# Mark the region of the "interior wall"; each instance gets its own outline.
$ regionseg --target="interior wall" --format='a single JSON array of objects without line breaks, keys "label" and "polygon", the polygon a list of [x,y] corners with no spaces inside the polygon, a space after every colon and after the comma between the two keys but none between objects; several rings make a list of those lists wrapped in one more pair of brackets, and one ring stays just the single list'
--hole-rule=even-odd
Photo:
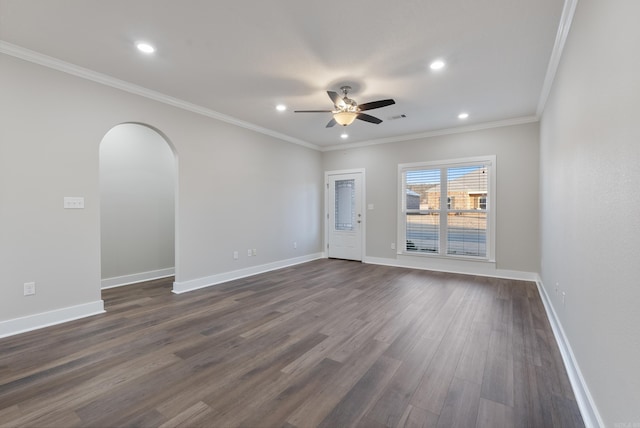
[{"label": "interior wall", "polygon": [[99,148],[101,251],[101,279],[114,278],[146,273],[152,275],[157,271],[174,269],[175,247],[175,209],[176,159],[167,141],[156,131],[144,125],[128,123],[115,126],[104,137]]},{"label": "interior wall", "polygon": [[[366,256],[396,261],[396,252],[390,245],[397,242],[398,188],[398,164],[414,162],[447,160],[496,154],[496,213],[497,219],[496,242],[496,265],[498,269],[527,272],[538,272],[539,260],[538,184],[539,123],[525,124],[452,134],[390,144],[383,144],[325,152],[323,160],[324,170],[366,168],[366,204],[373,204],[373,210],[366,210]],[[426,265],[433,257],[412,257]]]},{"label": "interior wall", "polygon": [[[107,132],[117,124],[128,122],[144,123],[162,130],[179,154],[176,235],[176,281],[184,281],[321,252],[322,169],[320,152],[106,86],[9,56],[0,54],[0,201],[0,224],[4,225],[0,242],[0,322],[100,300],[99,143]],[[84,196],[85,209],[63,210],[63,196]],[[36,296],[23,296],[23,282],[36,281]],[[255,257],[246,256],[249,248],[258,250]],[[239,250],[239,259],[233,260],[233,250]]]},{"label": "interior wall", "polygon": [[552,92],[541,120],[541,181],[542,281],[567,337],[585,381],[606,426],[640,426],[640,365],[637,360],[640,353],[640,285],[639,243],[640,239],[640,194],[637,188],[640,181],[640,122],[636,116],[640,111],[640,58],[638,54],[640,3],[634,0],[579,0]]}]

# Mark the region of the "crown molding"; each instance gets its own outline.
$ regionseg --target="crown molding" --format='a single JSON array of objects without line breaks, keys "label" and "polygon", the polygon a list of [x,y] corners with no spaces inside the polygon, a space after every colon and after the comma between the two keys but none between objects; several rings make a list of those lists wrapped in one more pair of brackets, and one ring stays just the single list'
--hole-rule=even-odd
[{"label": "crown molding", "polygon": [[565,0],[553,48],[548,65],[536,112],[538,118],[542,115],[552,88],[561,59],[565,44],[570,30],[578,0]]},{"label": "crown molding", "polygon": [[[120,90],[227,123],[298,145],[322,152],[349,149],[375,145],[399,142],[507,126],[535,122],[539,120],[540,115],[528,116],[478,124],[437,130],[414,134],[404,135],[366,141],[343,145],[321,146],[244,121],[195,104],[82,67],[0,40],[0,52],[14,57]],[[543,110],[543,97],[545,101],[552,84],[552,77],[555,73],[564,41],[566,37],[575,6],[578,0],[566,0],[561,24],[549,67],[555,62],[555,68],[553,72],[548,71],[545,81],[546,96],[541,96],[538,111]]]},{"label": "crown molding", "polygon": [[441,129],[422,133],[399,136],[392,137],[361,142],[343,145],[335,145],[320,148],[322,152],[357,148],[375,145],[407,141],[446,135],[462,133],[487,129],[509,126],[536,122],[539,121],[539,117],[535,115],[527,116],[490,122],[486,122],[472,125]]},{"label": "crown molding", "polygon": [[282,140],[316,150],[320,150],[320,146],[256,125],[183,100],[155,91],[79,66],[0,40],[0,52],[17,58],[37,64],[91,81],[140,96],[175,107],[201,115]]}]

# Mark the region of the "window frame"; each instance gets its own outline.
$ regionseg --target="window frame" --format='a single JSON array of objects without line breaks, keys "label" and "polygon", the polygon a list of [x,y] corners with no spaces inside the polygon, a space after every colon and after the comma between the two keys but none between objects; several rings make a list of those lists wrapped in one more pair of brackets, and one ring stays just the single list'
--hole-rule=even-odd
[{"label": "window frame", "polygon": [[[496,199],[496,155],[491,155],[447,160],[406,163],[398,164],[398,203],[397,240],[396,251],[398,256],[412,256],[419,257],[469,260],[495,263]],[[447,169],[451,168],[481,165],[486,166],[488,175],[486,201],[486,210],[487,220],[485,236],[486,240],[486,256],[447,254],[447,234],[448,212],[457,210],[451,210],[449,204],[448,197]],[[439,247],[437,252],[414,252],[406,250],[406,241],[407,219],[405,178],[407,171],[428,169],[432,170],[439,169],[441,174],[441,201],[439,210],[425,210],[429,211],[437,211],[440,217]]]}]

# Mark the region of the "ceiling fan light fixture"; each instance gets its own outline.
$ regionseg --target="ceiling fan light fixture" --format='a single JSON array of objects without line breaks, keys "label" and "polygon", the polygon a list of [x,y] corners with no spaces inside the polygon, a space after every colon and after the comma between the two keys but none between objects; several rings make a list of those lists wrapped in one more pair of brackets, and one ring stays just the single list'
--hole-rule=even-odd
[{"label": "ceiling fan light fixture", "polygon": [[341,112],[334,113],[333,116],[334,120],[339,124],[343,126],[347,126],[353,123],[356,118],[359,114],[355,112],[345,111],[339,111]]},{"label": "ceiling fan light fixture", "polygon": [[335,110],[295,110],[294,113],[332,113],[332,118],[325,127],[330,128],[338,124],[342,126],[347,126],[353,123],[356,118],[369,123],[378,124],[382,123],[383,120],[362,112],[384,107],[395,104],[394,99],[388,99],[380,100],[359,104],[354,100],[348,98],[348,92],[352,88],[348,86],[344,86],[340,88],[345,96],[341,97],[337,92],[331,91],[326,91],[334,106]]}]

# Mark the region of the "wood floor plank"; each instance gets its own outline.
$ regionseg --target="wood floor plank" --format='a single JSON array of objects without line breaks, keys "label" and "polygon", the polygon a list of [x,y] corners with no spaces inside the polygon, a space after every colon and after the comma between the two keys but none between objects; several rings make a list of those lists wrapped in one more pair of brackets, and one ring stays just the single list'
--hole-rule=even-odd
[{"label": "wood floor plank", "polygon": [[345,362],[343,366],[335,375],[328,378],[328,382],[311,397],[303,403],[287,418],[287,422],[300,428],[311,427],[316,427],[333,409],[357,382],[386,350],[388,345],[384,343],[373,340],[367,342],[362,346],[361,351],[358,355]]},{"label": "wood floor plank", "polygon": [[454,377],[450,385],[437,425],[440,428],[462,428],[471,427],[475,425],[478,415],[481,388],[479,384],[460,379]]},{"label": "wood floor plank", "polygon": [[211,408],[201,401],[199,401],[172,418],[161,424],[158,428],[170,428],[199,426],[204,425],[204,420],[209,419],[213,419],[213,412]]},{"label": "wood floor plank", "polygon": [[400,427],[470,426],[575,427],[584,426],[535,283],[322,259],[178,295],[171,293],[172,277],[103,291],[105,314],[0,339],[0,426],[17,427],[164,426],[248,426],[302,428],[319,426]]},{"label": "wood floor plank", "polygon": [[351,425],[355,428],[388,428],[387,425],[381,423],[377,421],[370,419],[366,416],[363,416],[355,425]]},{"label": "wood floor plank", "polygon": [[489,339],[491,332],[491,324],[492,316],[491,311],[494,300],[493,293],[486,289],[480,289],[478,300],[478,308],[472,323],[470,327],[470,331],[463,349],[455,374],[456,378],[467,380],[478,384],[482,383],[489,345]]},{"label": "wood floor plank", "polygon": [[394,427],[401,428],[436,428],[439,419],[439,415],[427,411],[411,405],[408,405],[398,423]]},{"label": "wood floor plank", "polygon": [[56,408],[60,406],[67,406],[73,408],[78,408],[94,400],[110,389],[119,386],[123,386],[130,382],[134,382],[143,375],[163,369],[179,362],[179,358],[172,354],[147,356],[146,355],[123,363],[111,369],[105,371],[83,382],[69,385],[65,384],[63,390],[57,390],[50,394],[41,394],[20,404],[21,409],[28,414],[30,418],[45,416],[48,408]]},{"label": "wood floor plank", "polygon": [[477,308],[476,301],[478,291],[464,287],[465,294],[460,297],[460,303],[456,308],[453,319],[451,313],[446,313],[443,327],[447,326],[443,333],[435,336],[440,338],[439,346],[418,387],[412,397],[411,404],[439,415],[442,408],[464,347]]},{"label": "wood floor plank", "polygon": [[422,309],[420,305],[410,303],[406,305],[405,309],[387,322],[385,324],[378,332],[374,338],[379,341],[387,343],[392,343],[402,332],[406,327],[416,319]]},{"label": "wood floor plank", "polygon": [[[294,375],[303,371],[312,369],[316,365],[331,354],[335,348],[345,341],[351,333],[349,330],[331,335],[295,360],[290,363],[282,369],[282,372]],[[350,329],[356,330],[366,323],[360,320],[354,320],[354,322],[349,324]]]},{"label": "wood floor plank", "polygon": [[247,339],[258,337],[269,333],[269,331],[276,328],[301,315],[306,313],[318,305],[318,303],[311,301],[296,309],[280,313],[280,315],[269,321],[261,323],[260,325],[252,328],[251,329],[240,334],[240,337]]},{"label": "wood floor plank", "polygon": [[355,425],[364,415],[368,409],[376,400],[402,362],[382,355],[376,362],[362,377],[324,419],[318,427],[328,428]]},{"label": "wood floor plank", "polygon": [[[450,290],[447,290],[443,287],[434,287],[432,292],[422,310],[415,321],[408,326],[390,345],[388,350],[386,351],[386,355],[401,360],[410,353],[412,348],[424,337],[429,338],[425,333],[430,326],[437,323],[437,318],[441,308],[450,296]],[[437,344],[440,340],[433,338],[433,342]]]},{"label": "wood floor plank", "polygon": [[511,339],[506,331],[496,330],[492,330],[489,341],[489,347],[482,384],[482,390],[481,397],[491,400],[513,407],[514,403],[514,367],[513,358],[510,351],[511,343]]},{"label": "wood floor plank", "polygon": [[362,344],[370,340],[375,340],[374,337],[381,327],[389,319],[382,316],[368,322],[352,334],[351,334],[329,353],[327,357],[337,361],[344,362],[361,348]]},{"label": "wood floor plank", "polygon": [[29,424],[23,425],[20,421],[15,425],[10,425],[13,426],[43,427],[79,427],[84,426],[83,422],[76,413],[67,409],[52,409],[50,412],[37,418],[30,418]]},{"label": "wood floor plank", "polygon": [[325,377],[334,375],[342,366],[342,364],[329,359],[324,359],[310,371],[302,376],[298,376],[295,380],[290,381],[288,386],[285,388],[272,399],[265,402],[242,421],[240,425],[249,427],[254,426],[281,426],[292,411],[299,407],[308,397],[313,397],[317,389],[322,387]]},{"label": "wood floor plank", "polygon": [[166,383],[172,384],[191,374],[191,369],[183,364],[177,364],[168,367],[160,373],[149,373],[139,377],[137,382],[117,386],[106,391],[94,400],[77,408],[76,413],[81,419],[84,424],[96,426],[105,426],[110,424],[116,426],[135,417],[143,415],[155,408],[155,403],[147,404],[147,399],[153,400],[162,397],[162,393],[168,393],[160,386]]},{"label": "wood floor plank", "polygon": [[469,334],[465,343],[455,372],[455,376],[461,379],[467,380],[478,384],[482,384],[488,354],[489,344],[488,337],[490,337],[491,331],[490,325],[486,323],[474,323],[471,327]]},{"label": "wood floor plank", "polygon": [[0,421],[18,420],[23,414],[20,409],[17,405],[12,405],[7,407],[3,407],[0,411]]},{"label": "wood floor plank", "polygon": [[513,321],[513,340],[518,342],[517,349],[519,353],[518,357],[525,358],[529,364],[537,365],[541,365],[540,351],[534,330],[530,305],[528,298],[514,298],[512,302],[514,318]]},{"label": "wood floor plank", "polygon": [[438,343],[432,339],[420,337],[416,342],[414,347],[404,355],[402,363],[377,401],[367,414],[369,419],[374,420],[387,426],[394,426],[398,424],[403,417],[405,412],[414,393],[433,357],[436,351]]},{"label": "wood floor plank", "polygon": [[[246,403],[255,408],[265,401],[278,394],[299,377],[281,372],[282,368],[307,350],[323,340],[326,336],[318,333],[304,339],[293,342],[285,349],[279,349],[275,347],[267,352],[257,352],[243,364],[235,364],[220,374],[219,386],[204,396],[204,401],[212,407],[222,417],[222,421],[229,421],[245,417]],[[307,373],[303,371],[302,376]]]},{"label": "wood floor plank", "polygon": [[[479,410],[475,427],[478,428],[511,428],[517,426],[515,422],[512,408],[503,404],[482,398],[480,400]],[[531,425],[531,427],[542,426],[544,425]]]}]

